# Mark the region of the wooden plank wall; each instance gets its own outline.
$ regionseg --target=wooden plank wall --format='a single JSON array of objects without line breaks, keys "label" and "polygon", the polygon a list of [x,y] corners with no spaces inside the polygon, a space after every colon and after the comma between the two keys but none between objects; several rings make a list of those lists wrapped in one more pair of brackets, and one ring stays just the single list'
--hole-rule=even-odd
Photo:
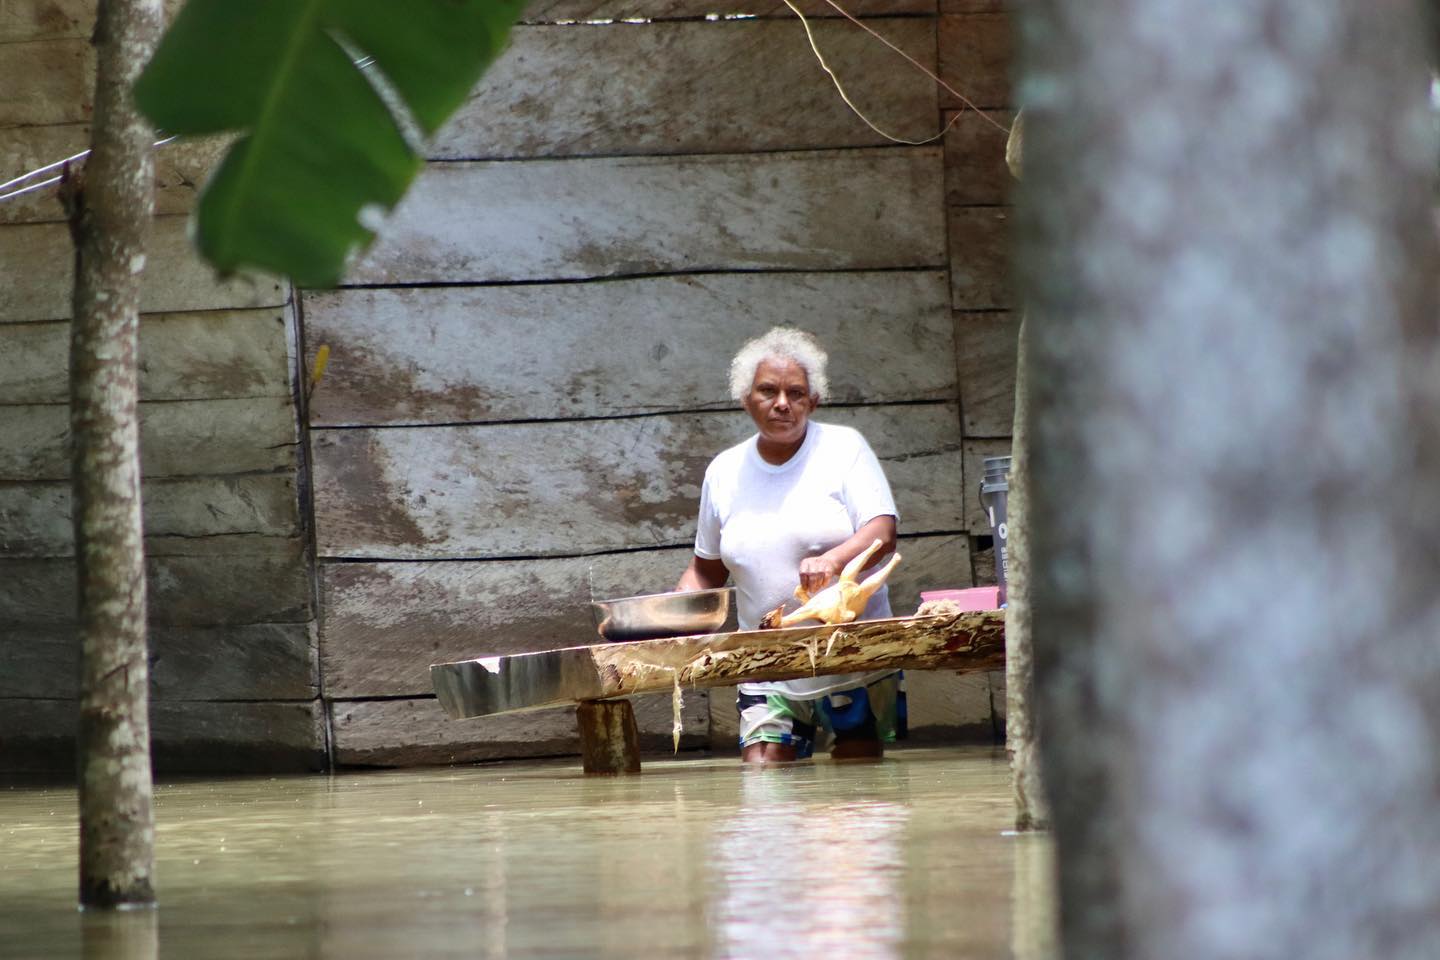
[{"label": "wooden plank wall", "polygon": [[[965,438],[964,453],[967,489],[965,528],[970,533],[976,584],[994,583],[995,575],[988,523],[975,494],[985,457],[1008,454],[1013,422],[1015,358],[1019,322],[1008,274],[1010,175],[1004,161],[1006,130],[1013,118],[1009,92],[1010,30],[1004,0],[941,0],[940,57],[943,79],[977,108],[972,110],[947,93],[942,104],[947,122],[962,111],[946,139],[946,203],[957,370]],[[1004,696],[996,696],[997,707],[1003,711]]]},{"label": "wooden plank wall", "polygon": [[[157,150],[157,208],[148,255],[141,328],[141,437],[150,593],[152,725],[158,770],[305,770],[327,765],[327,740],[320,703],[313,570],[302,492],[305,477],[295,402],[298,325],[288,286],[257,276],[220,281],[188,250],[184,215],[222,145],[210,140]],[[0,203],[0,769],[74,770],[76,650],[68,459],[66,380],[72,253],[53,189]],[[87,144],[93,71],[93,0],[22,0],[0,6],[0,181],[77,152]]]},{"label": "wooden plank wall", "polygon": [[[779,0],[740,0],[720,6],[698,0],[536,0],[500,61],[434,145],[427,171],[342,290],[301,294],[305,351],[331,347],[330,370],[308,409],[321,595],[320,654],[338,764],[397,764],[575,752],[566,711],[467,722],[447,722],[429,694],[429,662],[590,642],[588,598],[667,590],[688,559],[701,476],[709,458],[753,429],[727,396],[727,361],[743,340],[783,321],[814,330],[831,350],[833,401],[819,418],[859,426],[884,462],[904,516],[895,608],[914,609],[921,586],[969,585],[976,524],[974,457],[1002,447],[1008,437],[1013,334],[1003,280],[1005,211],[1004,135],[967,114],[940,145],[890,144],[849,112],[815,62],[800,25]],[[933,0],[852,0],[866,22],[1005,122],[1007,25],[992,5],[969,0],[942,12]],[[930,137],[958,106],[889,50],[815,0],[815,38],[861,108],[901,138]],[[996,727],[989,678],[911,677],[912,712],[920,728],[992,738]],[[686,693],[685,744],[732,744],[733,699],[705,710],[706,691]],[[669,703],[641,705],[641,729],[652,747],[669,744]]]},{"label": "wooden plank wall", "polygon": [[[161,769],[304,769],[326,764],[400,764],[573,753],[576,743],[565,711],[453,724],[429,696],[430,661],[586,642],[589,598],[666,589],[687,559],[703,465],[751,428],[726,396],[725,365],[742,339],[785,321],[816,331],[832,352],[833,402],[820,416],[862,428],[885,463],[904,515],[895,607],[912,609],[921,586],[970,584],[987,531],[973,495],[980,457],[1008,447],[1015,327],[1006,290],[1003,134],[967,111],[940,144],[904,147],[882,139],[847,111],[814,61],[800,27],[780,0],[734,0],[718,16],[709,0],[535,0],[506,55],[434,144],[427,172],[343,289],[301,293],[259,277],[218,280],[187,251],[183,220],[222,143],[175,144],[157,152],[157,207],[144,301],[142,409],[156,750]],[[0,768],[66,768],[72,763],[74,654],[63,403],[70,251],[53,193],[0,203]],[[29,0],[0,8],[0,178],[80,150],[88,134],[93,0]],[[1005,122],[1008,27],[991,0],[852,0],[854,13]],[[803,0],[818,41],[860,107],[902,138],[930,136],[961,106],[819,0]],[[1003,695],[992,677],[911,676],[912,717],[923,735],[992,737]],[[687,693],[684,743],[732,746],[733,708],[723,694]],[[333,348],[329,371],[308,412],[297,414],[299,360],[323,343]],[[671,738],[668,701],[640,707],[645,744],[662,750]]]},{"label": "wooden plank wall", "polygon": [[[966,500],[964,521],[976,585],[995,583],[996,578],[990,526],[977,496],[985,456],[1008,455],[1013,424],[1016,345],[1020,319],[1008,273],[1010,176],[1003,157],[1009,126],[1014,117],[1010,93],[1011,30],[1005,0],[940,0],[939,54],[942,79],[970,103],[943,92],[941,105],[947,123],[961,111],[945,139],[945,198],[958,391],[962,414],[964,477]],[[951,722],[963,728],[983,727],[977,693],[948,699],[940,725]],[[987,677],[994,737],[1002,740],[1005,728],[1005,678],[1002,670]],[[912,677],[911,687],[942,682],[936,676]],[[958,684],[978,684],[978,677],[958,677]]]}]

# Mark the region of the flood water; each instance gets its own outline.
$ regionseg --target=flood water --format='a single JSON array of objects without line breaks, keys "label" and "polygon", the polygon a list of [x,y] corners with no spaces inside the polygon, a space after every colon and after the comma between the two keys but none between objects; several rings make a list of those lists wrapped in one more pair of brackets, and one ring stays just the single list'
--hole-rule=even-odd
[{"label": "flood water", "polygon": [[879,764],[838,764],[825,760],[760,770],[742,769],[735,757],[647,762],[640,777],[584,777],[575,761],[340,773],[324,776],[162,782],[156,788],[158,910],[112,914],[76,911],[76,803],[74,789],[0,784],[0,957],[606,957],[1049,958],[1051,850],[1045,836],[1011,834],[1009,775],[1003,750],[915,748],[894,752]]}]

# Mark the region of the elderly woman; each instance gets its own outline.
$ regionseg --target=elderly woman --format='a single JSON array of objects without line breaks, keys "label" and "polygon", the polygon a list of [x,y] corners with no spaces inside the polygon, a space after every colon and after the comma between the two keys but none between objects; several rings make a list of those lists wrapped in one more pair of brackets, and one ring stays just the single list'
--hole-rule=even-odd
[{"label": "elderly woman", "polygon": [[[872,566],[894,550],[898,516],[887,480],[867,441],[853,428],[815,422],[809,417],[827,394],[826,355],[812,336],[792,328],[775,328],[744,345],[731,363],[730,390],[754,421],[758,433],[715,457],[707,469],[701,496],[694,554],[676,589],[720,588],[732,576],[736,587],[738,623],[742,629],[755,629],[764,614],[792,600],[797,581],[813,594],[837,577],[842,568],[879,538],[883,545],[870,558]],[[738,703],[742,759],[747,762],[790,761],[812,755],[817,726],[834,733],[833,758],[880,757],[885,743],[904,732],[904,703],[897,674],[882,671],[740,685]],[[889,617],[888,592],[882,588],[871,599],[860,619]]]}]

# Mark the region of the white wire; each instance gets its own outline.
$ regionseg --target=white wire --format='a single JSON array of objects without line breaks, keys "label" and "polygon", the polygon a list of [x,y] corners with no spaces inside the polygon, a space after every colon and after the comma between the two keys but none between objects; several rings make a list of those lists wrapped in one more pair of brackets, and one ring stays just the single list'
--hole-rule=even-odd
[{"label": "white wire", "polygon": [[[50,171],[86,157],[92,152],[88,148],[66,158],[47,164],[0,184],[0,191],[24,183]],[[14,198],[57,183],[63,178],[63,174],[37,183],[30,184],[7,193],[0,193],[0,202]],[[354,62],[356,67],[363,69],[373,64],[376,59],[372,56],[366,56]],[[178,136],[172,135],[153,142],[152,148],[162,146],[175,140]]]},{"label": "white wire", "polygon": [[815,57],[823,71],[828,75],[845,105],[872,130],[882,137],[895,143],[919,146],[939,140],[960,118],[961,114],[957,113],[936,135],[917,140],[895,136],[882,129],[873,122],[854,104],[838,77],[819,49],[808,20],[792,0],[782,0],[800,21]]},{"label": "white wire", "polygon": [[21,176],[12,179],[0,185],[1,191],[71,162],[86,156],[91,150],[87,149],[68,157],[33,170]]},{"label": "white wire", "polygon": [[[87,157],[92,151],[88,148],[69,157],[47,164],[8,181],[0,185],[1,190],[23,183],[49,171],[63,166],[68,163]],[[63,177],[57,176],[36,184],[32,184],[12,192],[0,194],[0,201],[4,201],[59,182]],[[357,68],[363,69],[375,62],[374,56],[366,56],[353,62]],[[152,148],[167,144],[178,138],[175,134],[153,142]]]},{"label": "white wire", "polygon": [[[40,167],[0,184],[0,191],[25,182],[64,165],[87,157],[92,151],[88,148],[73,155]],[[0,193],[0,201],[8,200],[59,182],[63,176],[55,176],[38,183],[31,184],[8,193]],[[363,69],[374,63],[374,57],[367,56],[354,62],[358,68]],[[153,142],[152,148],[167,144],[178,138],[174,134]]]},{"label": "white wire", "polygon": [[52,185],[59,182],[63,177],[58,175],[53,177],[8,193],[0,194],[0,202],[9,199]]},{"label": "white wire", "polygon": [[[51,163],[0,185],[0,190],[25,181],[56,168],[89,155],[91,150],[87,149],[62,160]],[[59,182],[63,179],[63,175],[51,177],[41,182],[31,184],[8,193],[0,194],[0,201],[10,199]],[[177,136],[170,136],[154,142],[152,148],[167,144],[175,140]]]}]

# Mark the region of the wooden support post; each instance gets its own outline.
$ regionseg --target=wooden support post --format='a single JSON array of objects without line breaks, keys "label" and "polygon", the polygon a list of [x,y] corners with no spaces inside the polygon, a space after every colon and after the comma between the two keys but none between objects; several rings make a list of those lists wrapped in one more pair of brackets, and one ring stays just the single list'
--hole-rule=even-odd
[{"label": "wooden support post", "polygon": [[576,717],[581,741],[583,769],[586,774],[640,773],[638,730],[631,701],[625,699],[581,701],[576,708]]}]

